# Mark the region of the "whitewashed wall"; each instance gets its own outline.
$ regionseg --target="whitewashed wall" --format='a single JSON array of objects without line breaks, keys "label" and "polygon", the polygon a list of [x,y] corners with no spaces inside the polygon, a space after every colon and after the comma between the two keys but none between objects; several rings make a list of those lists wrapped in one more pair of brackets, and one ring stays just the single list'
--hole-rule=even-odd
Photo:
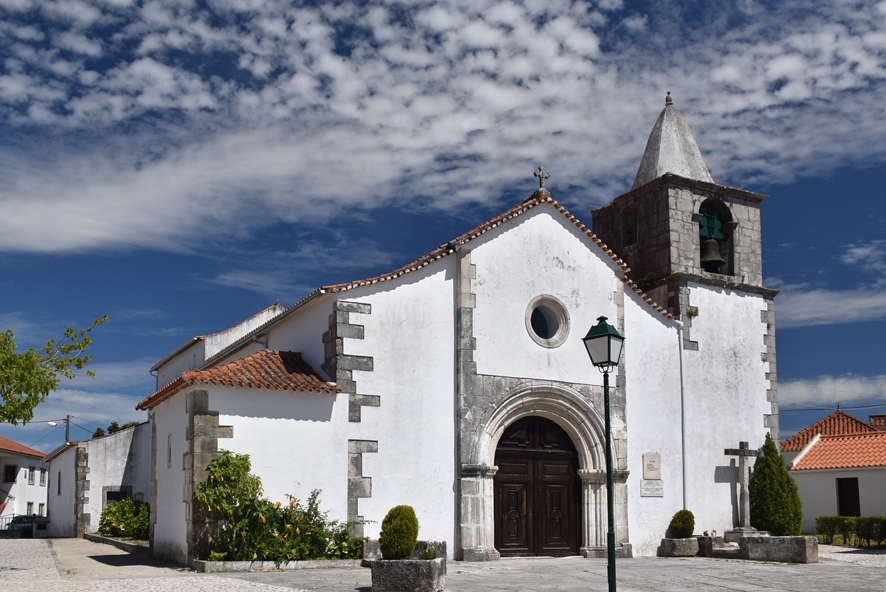
[{"label": "whitewashed wall", "polygon": [[456,257],[447,257],[393,281],[353,290],[339,295],[339,299],[371,304],[371,314],[349,313],[350,323],[365,325],[364,340],[344,339],[345,354],[374,357],[373,372],[353,371],[359,394],[380,395],[380,408],[362,407],[362,422],[348,424],[349,439],[378,441],[378,453],[362,454],[363,475],[372,478],[372,497],[359,499],[359,511],[371,524],[366,525],[365,534],[371,538],[378,538],[381,521],[391,507],[402,504],[414,506],[420,525],[419,539],[447,541],[450,554],[454,549],[455,513],[455,436],[454,291],[452,282]]},{"label": "whitewashed wall", "polygon": [[[628,459],[628,509],[630,538],[635,556],[654,556],[674,513],[683,508],[681,413],[678,334],[675,323],[666,319],[643,302],[631,289],[625,297],[625,344],[624,349]],[[641,482],[643,478],[643,456],[646,452],[661,454],[661,470],[663,497],[641,497]]]},{"label": "whitewashed wall", "polygon": [[90,490],[88,494],[89,502],[83,510],[91,515],[87,532],[97,532],[102,511],[104,510],[103,497],[103,487],[108,486],[130,486],[132,497],[150,503],[151,427],[149,421],[136,426],[102,437],[77,444],[86,448],[88,456]]},{"label": "whitewashed wall", "polygon": [[76,497],[76,445],[70,448],[52,459],[48,466],[49,473],[48,500],[48,514],[50,521],[50,537],[74,537],[76,533],[75,505]]},{"label": "whitewashed wall", "polygon": [[347,424],[348,402],[347,394],[306,393],[260,389],[248,389],[207,385],[210,409],[219,411],[219,425],[232,425],[233,439],[219,439],[219,448],[250,455],[253,473],[261,477],[265,495],[272,501],[286,502],[285,494],[289,494],[304,501],[314,489],[321,489],[321,509],[330,512],[330,518],[347,520]]},{"label": "whitewashed wall", "polygon": [[886,516],[886,466],[862,469],[818,470],[790,471],[797,484],[803,506],[802,534],[815,534],[815,517],[820,516],[838,516],[837,487],[836,478],[858,478],[860,511],[862,516]]},{"label": "whitewashed wall", "polygon": [[[581,339],[601,315],[608,317],[611,324],[615,324],[617,313],[613,297],[617,287],[616,266],[581,232],[550,205],[542,205],[471,242],[471,263],[476,265],[476,279],[471,282],[476,297],[476,307],[473,312],[474,334],[477,344],[474,356],[479,374],[555,380],[578,383],[602,384],[602,376],[590,363]],[[570,318],[570,333],[565,343],[555,348],[546,348],[533,341],[526,328],[525,316],[531,299],[545,294],[554,296],[564,304]]]},{"label": "whitewashed wall", "polygon": [[692,318],[691,339],[698,342],[698,351],[684,350],[686,400],[688,509],[694,513],[697,532],[715,529],[722,532],[736,525],[738,518],[737,457],[724,456],[724,448],[738,448],[740,441],[748,441],[751,448],[761,448],[768,430],[764,425],[764,415],[772,412],[767,397],[768,381],[765,376],[769,366],[760,359],[766,348],[763,342],[767,324],[761,321],[761,312],[767,308],[762,296],[749,295],[690,283],[690,305],[698,308],[698,316]]},{"label": "whitewashed wall", "polygon": [[183,372],[193,370],[206,359],[205,352],[205,345],[202,339],[193,342],[190,346],[173,358],[161,366],[157,371],[156,389],[159,390],[168,384],[181,377]]},{"label": "whitewashed wall", "polygon": [[[156,506],[157,520],[154,528],[153,553],[155,558],[171,560],[187,564],[186,509],[183,499],[184,483],[183,457],[188,448],[186,437],[188,415],[185,410],[185,393],[180,393],[163,402],[153,409],[153,419],[155,423],[156,449],[155,467],[157,484],[157,495]],[[167,463],[167,442],[171,442],[171,463]]]}]

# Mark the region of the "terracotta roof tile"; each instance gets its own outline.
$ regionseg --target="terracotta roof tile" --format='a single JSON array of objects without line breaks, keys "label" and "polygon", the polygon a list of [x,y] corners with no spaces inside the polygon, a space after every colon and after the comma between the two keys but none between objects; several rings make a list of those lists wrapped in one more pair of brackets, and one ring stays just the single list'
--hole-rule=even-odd
[{"label": "terracotta roof tile", "polygon": [[870,415],[869,417],[870,425],[876,428],[881,431],[886,430],[886,415],[882,414],[877,414],[875,415]]},{"label": "terracotta roof tile", "polygon": [[[366,279],[321,287],[321,292],[341,292],[364,286],[392,280],[425,267],[431,263],[455,252],[457,247],[463,245],[508,221],[523,215],[542,203],[551,203],[570,222],[589,237],[596,245],[626,273],[630,271],[629,267],[588,228],[551,197],[548,191],[538,191],[531,197],[500,215],[484,223],[401,268],[394,271]],[[671,319],[676,318],[655,302],[629,279],[622,276],[634,292],[641,296],[643,301],[665,317]]]},{"label": "terracotta roof tile", "polygon": [[46,456],[46,453],[39,451],[0,436],[0,450],[3,450],[36,457],[42,458]]},{"label": "terracotta roof tile", "polygon": [[797,471],[802,470],[854,468],[886,466],[886,432],[875,431],[871,433],[860,433],[849,435],[826,435],[821,437],[791,470]]},{"label": "terracotta roof tile", "polygon": [[333,393],[340,392],[338,388],[324,381],[302,357],[299,352],[269,350],[265,349],[227,364],[206,370],[186,371],[177,379],[139,403],[136,408],[140,410],[151,409],[158,404],[191,385],[198,384],[210,384],[250,388],[260,388],[309,392]]},{"label": "terracotta roof tile", "polygon": [[838,411],[826,417],[784,441],[780,447],[782,451],[799,452],[818,434],[825,436],[832,435],[846,435],[850,434],[876,432],[877,430],[870,425],[842,411]]}]

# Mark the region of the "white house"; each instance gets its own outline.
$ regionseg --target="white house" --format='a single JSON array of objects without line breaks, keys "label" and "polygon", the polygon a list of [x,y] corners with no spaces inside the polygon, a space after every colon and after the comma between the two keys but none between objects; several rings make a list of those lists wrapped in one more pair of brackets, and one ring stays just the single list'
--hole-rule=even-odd
[{"label": "white house", "polygon": [[817,436],[847,435],[859,433],[876,433],[879,429],[873,423],[878,421],[879,416],[874,415],[870,416],[872,421],[871,425],[842,411],[838,403],[838,410],[792,436],[781,443],[780,450],[785,460],[786,464],[790,467],[799,453]]},{"label": "white house", "polygon": [[151,426],[146,422],[105,436],[82,441],[69,442],[47,455],[43,462],[50,477],[48,496],[48,514],[50,521],[51,537],[69,537],[80,536],[85,532],[97,532],[102,511],[108,504],[126,498],[147,502],[150,498]]},{"label": "white house", "polygon": [[248,454],[272,501],[322,488],[322,504],[336,519],[370,519],[362,532],[375,539],[386,511],[396,504],[412,504],[421,524],[420,538],[446,541],[452,557],[486,561],[504,555],[605,555],[606,509],[602,375],[591,365],[580,338],[604,315],[626,339],[623,356],[611,379],[618,554],[654,555],[674,512],[686,507],[694,512],[699,529],[730,529],[737,521],[738,477],[734,459],[723,452],[744,440],[759,448],[767,431],[778,441],[773,292],[762,285],[759,205],[766,196],[714,184],[686,122],[668,99],[650,137],[633,189],[594,213],[590,228],[554,200],[544,186],[511,209],[395,271],[371,278],[323,287],[212,354],[185,360],[175,353],[157,364],[157,391],[137,406],[150,411],[152,431],[152,547],[154,555],[184,562],[205,556],[206,515],[194,500],[195,487],[219,448]]},{"label": "white house", "polygon": [[44,453],[0,436],[0,468],[2,468],[2,483],[0,483],[0,528],[5,528],[10,519],[17,515],[46,515],[47,490],[47,471],[41,464]]},{"label": "white house", "polygon": [[842,435],[816,435],[794,459],[791,474],[797,483],[803,507],[802,533],[815,533],[815,518],[819,516],[886,516],[886,430]]}]

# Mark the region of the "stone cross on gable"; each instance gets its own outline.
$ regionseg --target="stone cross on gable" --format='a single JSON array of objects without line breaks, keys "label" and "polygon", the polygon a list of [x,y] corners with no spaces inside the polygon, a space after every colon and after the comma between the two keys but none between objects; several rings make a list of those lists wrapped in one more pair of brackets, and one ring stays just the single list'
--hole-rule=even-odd
[{"label": "stone cross on gable", "polygon": [[750,517],[748,480],[748,476],[746,464],[746,459],[750,457],[757,457],[762,456],[762,452],[758,450],[749,449],[748,442],[740,442],[739,449],[725,449],[724,454],[730,456],[739,456],[740,495],[739,518],[740,528],[750,528]]},{"label": "stone cross on gable", "polygon": [[535,177],[539,178],[539,190],[544,192],[545,188],[545,180],[550,178],[550,173],[545,171],[545,166],[541,165],[534,173]]}]

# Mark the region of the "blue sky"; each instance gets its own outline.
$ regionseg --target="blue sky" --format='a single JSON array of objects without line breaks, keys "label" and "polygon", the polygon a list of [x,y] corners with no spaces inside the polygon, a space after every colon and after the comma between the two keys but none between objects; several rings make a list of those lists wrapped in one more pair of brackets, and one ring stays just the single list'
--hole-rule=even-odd
[{"label": "blue sky", "polygon": [[[0,328],[13,328],[21,347],[35,346],[106,313],[111,319],[94,333],[94,379],[67,381],[37,411],[36,420],[58,419],[69,413],[85,428],[145,418],[133,405],[154,390],[148,367],[194,335],[219,332],[278,300],[289,306],[318,286],[373,275],[398,267],[511,206],[534,191],[533,169],[544,163],[552,175],[547,188],[579,218],[628,190],[667,90],[690,125],[716,182],[772,195],[763,205],[764,274],[766,285],[783,291],[776,300],[779,379],[784,433],[806,426],[836,407],[886,405],[886,373],[881,336],[886,328],[886,141],[886,2],[687,2],[561,1],[282,2],[251,0],[62,0],[0,0]],[[38,424],[0,427],[0,435],[49,451],[63,441],[62,431]],[[859,416],[886,411],[884,407],[849,411]],[[72,438],[89,435],[74,425]]]}]

